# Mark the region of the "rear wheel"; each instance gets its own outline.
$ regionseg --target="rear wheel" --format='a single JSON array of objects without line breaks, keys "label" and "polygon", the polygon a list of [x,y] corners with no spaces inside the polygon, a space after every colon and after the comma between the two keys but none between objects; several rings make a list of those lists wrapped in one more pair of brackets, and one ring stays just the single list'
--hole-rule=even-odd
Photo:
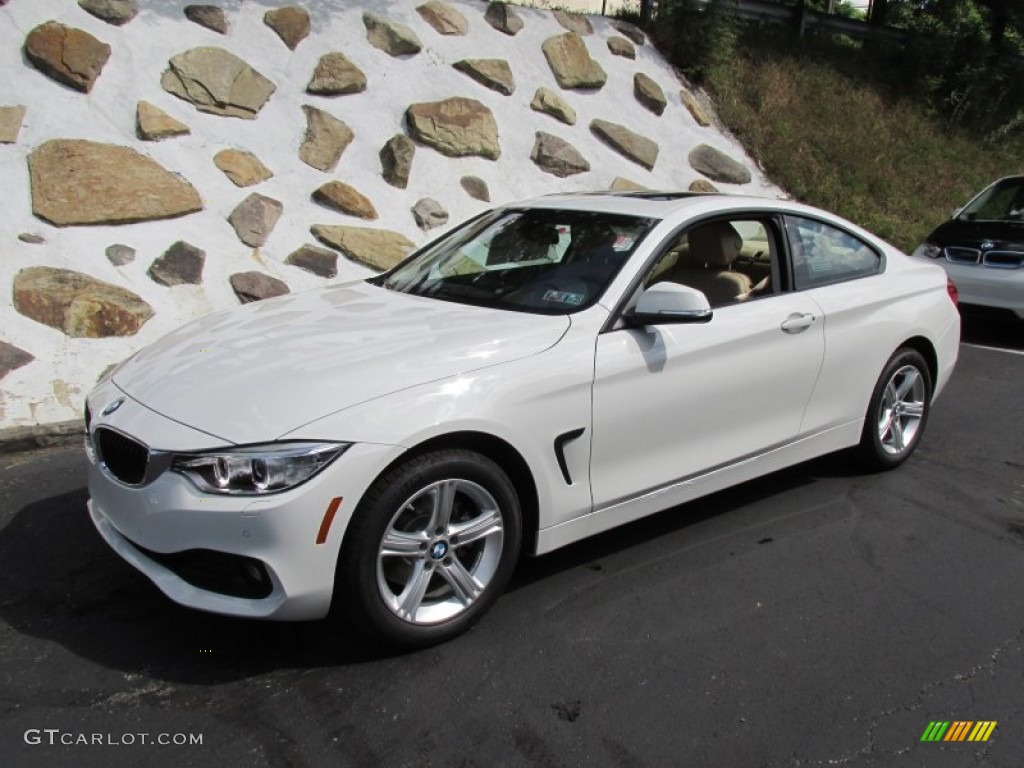
[{"label": "rear wheel", "polygon": [[899,465],[912,454],[923,434],[928,418],[932,394],[932,380],[927,363],[920,353],[910,348],[900,348],[890,359],[878,380],[869,405],[858,450],[862,463],[872,470],[890,469]]},{"label": "rear wheel", "polygon": [[414,648],[445,641],[468,629],[493,603],[504,589],[518,558],[521,536],[521,515],[516,491],[505,472],[489,458],[468,450],[443,450],[414,457],[383,474],[367,491],[349,526],[339,565],[339,587],[347,609],[364,631],[393,645]]}]

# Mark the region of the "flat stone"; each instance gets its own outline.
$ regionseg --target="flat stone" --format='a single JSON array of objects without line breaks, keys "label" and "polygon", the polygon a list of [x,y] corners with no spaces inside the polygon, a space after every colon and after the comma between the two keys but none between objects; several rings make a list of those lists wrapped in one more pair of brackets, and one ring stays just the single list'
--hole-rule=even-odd
[{"label": "flat stone", "polygon": [[155,141],[177,136],[186,135],[191,133],[189,126],[179,121],[149,102],[139,101],[137,105],[136,124],[136,131],[139,139],[149,141]]},{"label": "flat stone", "polygon": [[636,73],[634,77],[634,95],[639,103],[657,115],[662,115],[667,105],[667,100],[661,87],[651,78],[643,73]]},{"label": "flat stone", "polygon": [[350,185],[337,181],[332,181],[323,185],[313,192],[314,200],[334,210],[350,215],[369,220],[374,220],[378,218],[378,214],[371,201]]},{"label": "flat stone", "polygon": [[495,160],[501,155],[497,124],[491,111],[479,101],[462,97],[454,97],[442,101],[413,104],[406,110],[406,121],[412,138],[450,157],[478,156]]},{"label": "flat stone", "polygon": [[634,44],[627,38],[619,36],[613,36],[607,39],[607,45],[609,50],[612,54],[630,59],[636,59],[636,52]]},{"label": "flat stone", "polygon": [[547,88],[541,87],[536,92],[530,105],[533,110],[547,114],[569,125],[574,125],[576,121],[576,112],[561,96]]},{"label": "flat stone", "polygon": [[302,107],[307,119],[307,127],[299,153],[300,160],[321,171],[330,172],[337,166],[342,154],[354,138],[354,133],[344,122],[327,113],[312,106],[305,105]]},{"label": "flat stone", "polygon": [[751,182],[753,176],[746,167],[723,152],[706,144],[701,144],[689,153],[688,160],[691,166],[696,170],[713,181],[735,184],[746,184]]},{"label": "flat stone", "polygon": [[323,243],[342,252],[346,257],[377,271],[384,271],[398,264],[413,250],[415,244],[400,233],[387,230],[335,225],[313,225],[311,229],[312,234]]},{"label": "flat stone", "polygon": [[214,158],[214,163],[236,186],[245,187],[259,183],[273,177],[273,173],[253,154],[245,151],[232,149],[226,149],[217,153]]},{"label": "flat stone", "polygon": [[514,78],[510,67],[504,59],[465,59],[457,62],[453,65],[455,69],[468,75],[474,80],[490,89],[506,95],[511,95],[515,90]]},{"label": "flat stone", "polygon": [[422,18],[441,35],[466,35],[468,30],[468,23],[465,17],[453,7],[442,0],[431,0],[416,9]]},{"label": "flat stone", "polygon": [[370,44],[394,57],[415,55],[422,50],[422,44],[413,30],[406,25],[390,21],[373,13],[365,12],[362,17],[367,33],[367,39]]},{"label": "flat stone", "polygon": [[683,90],[680,93],[680,98],[682,103],[690,113],[691,115],[698,124],[705,127],[710,126],[712,121],[698,100],[689,91]]},{"label": "flat stone", "polygon": [[92,15],[112,25],[119,26],[126,24],[136,16],[139,10],[137,0],[79,0],[78,5]]},{"label": "flat stone", "polygon": [[543,171],[562,178],[588,171],[590,170],[590,164],[577,149],[568,142],[554,135],[538,131],[535,135],[535,142],[531,154],[531,160]]},{"label": "flat stone", "polygon": [[193,104],[198,110],[213,114],[253,120],[277,88],[273,83],[234,54],[217,47],[198,47],[172,57],[161,79],[162,87],[174,95]]},{"label": "flat stone", "polygon": [[564,28],[578,35],[585,36],[593,34],[593,28],[588,18],[584,15],[576,13],[572,13],[561,10],[554,10],[552,13],[556,21]]},{"label": "flat stone", "polygon": [[0,108],[0,144],[16,143],[26,111],[26,106],[4,106]]},{"label": "flat stone", "polygon": [[16,369],[24,366],[33,361],[35,357],[29,353],[11,344],[0,341],[0,379],[2,379],[9,373]]},{"label": "flat stone", "polygon": [[634,43],[641,46],[645,45],[646,39],[644,32],[634,25],[630,23],[622,21],[616,21],[611,24],[615,29],[628,38]]},{"label": "flat stone", "polygon": [[13,283],[13,305],[19,313],[36,321],[59,330],[74,338],[94,338],[133,336],[154,313],[152,307],[131,291],[95,279],[79,272],[48,267],[31,267],[22,270],[15,275]]},{"label": "flat stone", "polygon": [[698,179],[689,184],[689,191],[701,193],[717,193],[719,192],[718,188],[705,179]]},{"label": "flat stone", "polygon": [[524,23],[511,6],[504,2],[490,2],[484,16],[485,21],[495,29],[509,36],[515,35],[524,28]]},{"label": "flat stone", "polygon": [[334,278],[337,274],[337,261],[338,255],[336,251],[306,244],[293,252],[286,258],[285,263],[295,266],[324,278]]},{"label": "flat stone", "polygon": [[620,125],[595,118],[590,125],[591,131],[612,148],[630,160],[650,170],[654,167],[659,151],[657,143]]},{"label": "flat stone", "polygon": [[431,198],[423,198],[416,203],[412,209],[413,216],[418,226],[425,231],[441,226],[447,223],[449,218],[449,214],[438,201]]},{"label": "flat stone", "polygon": [[286,283],[278,279],[260,272],[252,271],[232,274],[229,280],[231,286],[240,302],[244,304],[290,293],[290,290]]},{"label": "flat stone", "polygon": [[570,32],[549,38],[542,43],[542,50],[559,86],[564,89],[598,90],[603,87],[607,79],[607,75],[601,66],[591,58],[584,42],[578,34]]},{"label": "flat stone", "polygon": [[42,144],[29,155],[28,162],[34,215],[59,226],[74,225],[123,224],[176,217],[202,210],[202,202],[196,190],[184,179],[130,148],[82,140],[56,139]]},{"label": "flat stone", "polygon": [[616,177],[610,186],[610,190],[615,191],[645,191],[649,188],[624,177]]},{"label": "flat stone", "polygon": [[283,204],[279,201],[257,193],[252,193],[235,208],[228,218],[229,222],[242,242],[254,248],[262,247],[267,241],[283,211]]},{"label": "flat stone", "polygon": [[34,28],[26,37],[24,49],[26,56],[39,71],[56,81],[82,92],[89,93],[111,54],[110,46],[81,30],[65,26],[55,21],[49,21]]},{"label": "flat stone", "polygon": [[192,284],[201,284],[206,255],[204,251],[184,241],[178,241],[168,248],[166,252],[155,260],[147,271],[148,276],[155,282],[168,287],[177,285]]},{"label": "flat stone", "polygon": [[365,73],[341,52],[332,52],[322,56],[306,89],[308,93],[329,96],[357,93],[364,91],[367,85],[367,79]]},{"label": "flat stone", "polygon": [[468,175],[460,178],[460,184],[469,196],[483,202],[490,202],[491,199],[488,185],[484,180],[476,176]]},{"label": "flat stone", "polygon": [[382,176],[389,185],[405,190],[408,184],[415,152],[415,143],[402,133],[393,137],[384,145],[379,154],[382,166]]},{"label": "flat stone", "polygon": [[268,11],[264,14],[264,23],[276,32],[289,49],[295,50],[299,43],[309,35],[311,27],[309,13],[300,6],[288,6]]},{"label": "flat stone", "polygon": [[42,244],[46,242],[45,238],[36,233],[23,232],[18,235],[18,240],[27,244],[36,244],[34,245]]},{"label": "flat stone", "polygon": [[185,7],[184,14],[188,19],[206,28],[221,34],[227,34],[229,28],[229,24],[224,11],[220,7],[211,5],[190,5]]},{"label": "flat stone", "polygon": [[115,266],[123,266],[134,261],[136,254],[136,250],[128,246],[120,244],[115,244],[110,246],[105,250],[105,254],[110,262]]}]

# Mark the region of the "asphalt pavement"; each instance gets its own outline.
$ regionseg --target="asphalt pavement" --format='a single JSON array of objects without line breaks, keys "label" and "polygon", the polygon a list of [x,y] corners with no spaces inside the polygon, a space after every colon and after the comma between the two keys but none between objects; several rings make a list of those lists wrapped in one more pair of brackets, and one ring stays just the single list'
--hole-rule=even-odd
[{"label": "asphalt pavement", "polygon": [[[917,455],[894,473],[863,475],[842,456],[825,457],[521,564],[510,590],[472,632],[443,646],[407,655],[388,655],[337,623],[273,624],[227,619],[178,608],[109,550],[86,516],[85,459],[77,446],[0,456],[0,757],[7,766],[626,766],[1020,766],[1024,760],[1024,347],[1021,326],[968,327],[958,369],[937,405]],[[986,742],[920,741],[933,721],[996,722]]]}]

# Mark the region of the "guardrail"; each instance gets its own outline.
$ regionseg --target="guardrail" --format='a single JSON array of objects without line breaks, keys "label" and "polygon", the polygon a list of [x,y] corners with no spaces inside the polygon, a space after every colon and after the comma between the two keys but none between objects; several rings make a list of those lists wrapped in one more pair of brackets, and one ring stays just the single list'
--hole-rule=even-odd
[{"label": "guardrail", "polygon": [[818,12],[807,8],[803,4],[795,5],[786,5],[766,0],[696,0],[697,3],[706,7],[713,5],[735,15],[748,19],[771,23],[788,24],[798,29],[802,33],[807,30],[824,30],[842,34],[859,39],[877,39],[894,45],[905,45],[913,36],[910,32],[893,27],[872,25],[864,21],[841,16]]}]

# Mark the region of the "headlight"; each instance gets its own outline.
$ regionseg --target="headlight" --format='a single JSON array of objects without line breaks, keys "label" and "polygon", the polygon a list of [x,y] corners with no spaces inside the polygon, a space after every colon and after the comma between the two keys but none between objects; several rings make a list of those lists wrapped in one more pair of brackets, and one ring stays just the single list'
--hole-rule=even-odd
[{"label": "headlight", "polygon": [[251,446],[228,450],[193,454],[178,454],[172,459],[171,470],[187,476],[201,491],[229,495],[264,495],[288,490],[310,479],[345,451],[350,444],[336,443],[294,442]]},{"label": "headlight", "polygon": [[911,255],[914,257],[928,257],[926,258],[936,259],[942,256],[942,248],[937,245],[926,242],[918,246]]}]

